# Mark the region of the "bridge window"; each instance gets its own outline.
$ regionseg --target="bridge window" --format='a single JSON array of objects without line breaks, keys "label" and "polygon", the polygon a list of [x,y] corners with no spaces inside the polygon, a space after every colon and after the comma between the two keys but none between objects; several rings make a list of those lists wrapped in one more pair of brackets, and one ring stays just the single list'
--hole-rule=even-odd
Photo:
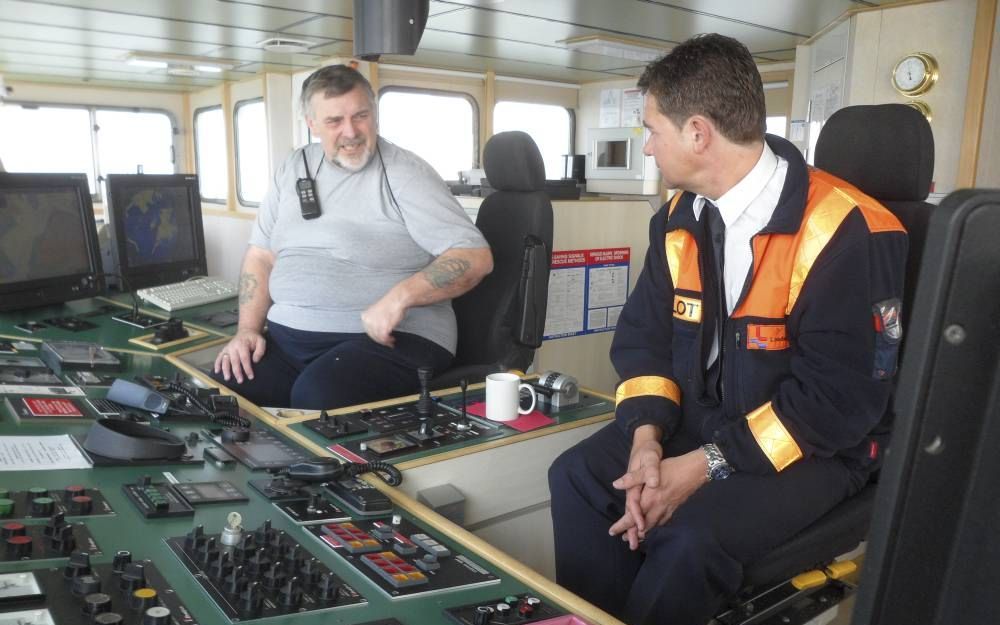
[{"label": "bridge window", "polygon": [[199,179],[201,199],[206,202],[225,204],[228,196],[228,184],[225,124],[221,105],[197,109],[194,114],[194,134],[196,169]]},{"label": "bridge window", "polygon": [[96,166],[93,150],[90,112],[86,108],[21,105],[5,103],[0,109],[0,157],[7,171],[23,173],[83,173],[87,175],[92,195],[96,195]]},{"label": "bridge window", "polygon": [[270,178],[268,170],[268,147],[265,104],[262,98],[239,101],[235,106],[234,116],[235,132],[237,195],[241,205],[258,207],[267,189]]},{"label": "bridge window", "polygon": [[508,101],[500,101],[495,105],[493,125],[495,133],[516,130],[524,131],[533,138],[542,155],[547,179],[561,179],[564,175],[565,167],[563,155],[573,154],[573,135],[574,121],[572,111],[562,106]]},{"label": "bridge window", "polygon": [[381,91],[379,102],[379,133],[386,139],[415,153],[425,160],[446,180],[458,180],[460,171],[476,168],[478,161],[478,108],[473,98],[465,94],[398,87],[387,87]]},{"label": "bridge window", "polygon": [[80,106],[18,103],[6,103],[0,109],[0,158],[8,171],[28,173],[83,173],[87,175],[91,193],[99,201],[98,179],[109,173],[175,173],[174,142],[175,131],[173,120],[167,112]]}]

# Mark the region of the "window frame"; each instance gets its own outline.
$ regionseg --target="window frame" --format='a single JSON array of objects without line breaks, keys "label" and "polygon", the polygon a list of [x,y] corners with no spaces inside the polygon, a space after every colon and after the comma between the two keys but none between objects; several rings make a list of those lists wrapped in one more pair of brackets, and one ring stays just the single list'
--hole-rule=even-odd
[{"label": "window frame", "polygon": [[[200,166],[198,154],[198,144],[197,140],[198,136],[197,129],[199,114],[217,109],[221,112],[223,112],[221,103],[196,108],[192,113],[192,142],[195,165],[194,171],[195,175],[199,177],[199,193],[201,201],[204,203],[216,204],[226,206],[228,203],[228,192],[226,197],[220,198],[208,198],[201,194],[200,183]],[[225,117],[223,113],[223,125],[225,122]]]},{"label": "window frame", "polygon": [[177,171],[177,142],[180,132],[176,116],[170,111],[166,109],[147,107],[121,106],[94,104],[76,104],[60,102],[28,101],[20,100],[6,100],[4,104],[18,106],[29,109],[56,108],[84,110],[88,112],[92,159],[94,164],[95,186],[96,193],[91,195],[92,202],[102,203],[102,188],[106,178],[102,171],[99,156],[99,132],[96,117],[98,111],[120,111],[140,113],[154,113],[166,116],[171,128],[171,160],[176,175]]},{"label": "window frame", "polygon": [[387,93],[395,92],[450,97],[460,97],[469,102],[472,108],[473,133],[472,152],[472,169],[477,169],[481,167],[480,160],[480,113],[478,101],[470,94],[466,92],[440,89],[424,88],[396,85],[388,85],[378,90],[375,105],[377,114],[380,119],[378,111],[382,96]]},{"label": "window frame", "polygon": [[249,104],[260,103],[264,104],[265,110],[265,133],[267,132],[266,103],[263,96],[240,100],[235,103],[233,109],[233,117],[232,121],[233,125],[234,155],[234,166],[235,184],[238,203],[244,207],[259,208],[262,202],[252,202],[244,199],[242,189],[240,171],[239,129],[238,116],[240,108]]},{"label": "window frame", "polygon": [[[502,102],[510,102],[520,104],[532,104],[544,106],[551,106],[557,108],[562,108],[567,111],[569,119],[570,128],[569,139],[569,145],[567,146],[568,154],[576,155],[576,113],[575,109],[568,107],[564,107],[558,104],[548,104],[541,102],[531,102],[520,100],[504,99],[494,101],[493,119],[495,119],[496,107]],[[563,173],[565,176],[566,164],[565,159],[563,162]],[[494,127],[494,135],[497,134]]]}]

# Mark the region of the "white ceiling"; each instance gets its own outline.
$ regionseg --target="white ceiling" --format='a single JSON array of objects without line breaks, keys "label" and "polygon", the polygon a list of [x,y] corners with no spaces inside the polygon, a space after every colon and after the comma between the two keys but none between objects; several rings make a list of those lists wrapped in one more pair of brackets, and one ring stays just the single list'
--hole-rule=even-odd
[{"label": "white ceiling", "polygon": [[[200,90],[226,80],[241,80],[262,72],[292,72],[317,67],[325,57],[352,55],[352,0],[0,0],[0,75],[15,80],[185,91]],[[760,62],[793,60],[795,47],[846,10],[878,5],[890,0],[431,0],[428,24],[416,56],[383,56],[383,62],[476,71],[492,70],[502,75],[572,82],[583,82],[638,76],[643,64],[566,49],[564,39],[599,34],[639,41],[664,50],[699,32],[719,32],[742,40]],[[130,53],[162,54],[216,59],[234,67],[220,75],[191,77],[169,76],[165,71],[131,66],[123,62]],[[314,44],[306,54],[286,55],[265,52],[254,44],[275,35],[311,40]]]}]

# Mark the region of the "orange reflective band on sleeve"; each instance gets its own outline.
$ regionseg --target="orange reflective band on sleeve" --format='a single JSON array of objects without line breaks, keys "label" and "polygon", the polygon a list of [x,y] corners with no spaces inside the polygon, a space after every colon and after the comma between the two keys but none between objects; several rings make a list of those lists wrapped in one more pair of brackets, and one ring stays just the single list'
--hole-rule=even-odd
[{"label": "orange reflective band on sleeve", "polygon": [[768,402],[750,413],[746,417],[750,431],[761,449],[775,468],[779,472],[803,457],[802,451],[783,424],[772,406],[771,402]]},{"label": "orange reflective band on sleeve", "polygon": [[699,323],[702,321],[702,303],[700,299],[686,297],[679,295],[675,295],[674,299],[673,312],[674,317],[688,322]]},{"label": "orange reflective band on sleeve", "polygon": [[681,391],[677,384],[668,378],[657,376],[641,376],[626,380],[617,387],[616,394],[616,406],[628,399],[640,396],[653,396],[662,397],[680,405]]}]

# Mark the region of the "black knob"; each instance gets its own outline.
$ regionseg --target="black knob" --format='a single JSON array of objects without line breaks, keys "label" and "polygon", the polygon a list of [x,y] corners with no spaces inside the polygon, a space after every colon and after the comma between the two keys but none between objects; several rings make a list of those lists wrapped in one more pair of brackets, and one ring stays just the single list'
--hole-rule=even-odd
[{"label": "black knob", "polygon": [[319,423],[324,424],[328,423],[330,416],[326,410],[321,410],[321,411],[319,415]]},{"label": "black knob", "polygon": [[163,606],[153,606],[144,611],[142,622],[142,625],[169,625],[171,613],[169,609]]},{"label": "black knob", "polygon": [[430,396],[429,388],[429,384],[433,376],[433,369],[429,367],[418,367],[417,373],[420,385],[420,395],[418,399],[416,408],[419,416],[423,418],[429,417],[433,411],[433,401]]},{"label": "black knob", "polygon": [[303,554],[302,548],[299,545],[295,544],[290,546],[285,553],[283,559],[287,570],[293,573],[298,570],[302,564]]},{"label": "black knob", "polygon": [[272,527],[271,521],[268,519],[263,522],[259,527],[255,529],[254,534],[257,544],[263,545],[267,544],[276,531]]},{"label": "black knob", "polygon": [[219,558],[220,552],[217,546],[216,538],[214,536],[208,538],[199,550],[198,553],[198,559],[203,569],[207,569],[211,564]]},{"label": "black knob", "polygon": [[255,538],[253,534],[246,532],[248,533],[243,533],[239,544],[234,548],[233,553],[235,560],[243,560],[251,556],[255,550]]},{"label": "black knob", "polygon": [[488,606],[479,606],[475,609],[473,621],[473,625],[489,625],[493,612],[494,612],[492,608]]},{"label": "black knob", "polygon": [[94,625],[122,625],[124,621],[123,617],[120,614],[112,612],[105,612],[99,614],[94,617]]},{"label": "black knob", "polygon": [[286,573],[277,567],[273,567],[265,572],[261,579],[264,587],[269,590],[275,590],[281,586],[284,583],[287,576]]},{"label": "black knob", "polygon": [[282,586],[279,592],[279,599],[283,607],[288,608],[297,608],[301,602],[302,596],[302,588],[298,577],[292,577]]},{"label": "black knob", "polygon": [[260,582],[253,582],[244,589],[240,594],[240,610],[243,615],[256,615],[260,613],[264,599],[264,595],[261,586]]},{"label": "black knob", "polygon": [[314,557],[303,562],[299,571],[299,578],[305,586],[312,586],[318,582],[321,571],[320,562]]},{"label": "black knob", "polygon": [[235,427],[228,427],[223,430],[221,438],[223,442],[245,442],[249,440],[251,435],[251,432],[249,428]]},{"label": "black knob", "polygon": [[308,504],[308,509],[314,511],[323,505],[324,501],[322,494],[317,492],[310,493]]},{"label": "black knob", "polygon": [[99,577],[93,574],[84,574],[73,579],[71,587],[71,594],[84,597],[88,595],[101,592],[101,581]]},{"label": "black knob", "polygon": [[502,622],[507,622],[511,614],[511,607],[509,604],[501,602],[496,605],[494,609],[498,620]]},{"label": "black knob", "polygon": [[110,612],[112,603],[111,598],[108,594],[98,592],[89,594],[84,597],[84,603],[83,612],[92,619],[96,616],[103,613]]},{"label": "black knob", "polygon": [[132,560],[131,552],[126,550],[117,551],[113,559],[112,570],[114,574],[119,575],[123,573],[126,567]]},{"label": "black knob", "polygon": [[133,562],[126,565],[120,579],[119,588],[125,595],[130,595],[136,590],[146,586],[146,578],[143,564]]},{"label": "black knob", "polygon": [[90,556],[88,552],[82,551],[76,551],[70,555],[69,561],[63,571],[64,578],[69,579],[75,578],[84,575],[89,575],[92,571],[90,564]]},{"label": "black knob", "polygon": [[317,597],[320,601],[328,603],[336,602],[339,597],[340,591],[340,587],[337,583],[335,576],[329,571],[321,574],[317,590]]},{"label": "black knob", "polygon": [[93,501],[91,497],[86,495],[73,496],[69,501],[69,513],[72,515],[87,515],[92,511],[93,505]]},{"label": "black knob", "polygon": [[271,568],[271,561],[267,553],[267,549],[263,547],[260,547],[249,560],[247,564],[247,570],[251,576],[260,576]]},{"label": "black knob", "polygon": [[141,487],[147,487],[151,485],[152,481],[151,476],[145,475],[140,477],[137,481],[137,485]]},{"label": "black knob", "polygon": [[242,592],[245,588],[247,583],[247,579],[245,575],[245,570],[243,566],[237,566],[225,577],[224,584],[224,588],[227,593],[232,595],[236,595]]},{"label": "black knob", "polygon": [[47,536],[52,536],[56,535],[59,529],[65,525],[66,525],[64,513],[59,512],[52,515],[48,520],[42,532]]},{"label": "black knob", "polygon": [[27,499],[32,502],[35,498],[44,497],[48,497],[48,490],[44,488],[40,487],[30,487],[27,492]]},{"label": "black knob", "polygon": [[50,539],[50,544],[51,548],[61,554],[68,554],[76,548],[76,539],[71,525],[64,525],[58,529],[54,535]]},{"label": "black knob", "polygon": [[200,550],[206,541],[206,537],[204,535],[204,526],[200,524],[192,529],[185,537],[185,550],[190,552]]},{"label": "black knob", "polygon": [[272,557],[279,558],[283,555],[286,549],[286,533],[283,531],[279,531],[270,538],[272,539],[268,542]]},{"label": "black knob", "polygon": [[233,569],[233,562],[231,554],[227,552],[222,552],[218,558],[209,566],[208,571],[211,578],[221,580],[227,576]]}]

